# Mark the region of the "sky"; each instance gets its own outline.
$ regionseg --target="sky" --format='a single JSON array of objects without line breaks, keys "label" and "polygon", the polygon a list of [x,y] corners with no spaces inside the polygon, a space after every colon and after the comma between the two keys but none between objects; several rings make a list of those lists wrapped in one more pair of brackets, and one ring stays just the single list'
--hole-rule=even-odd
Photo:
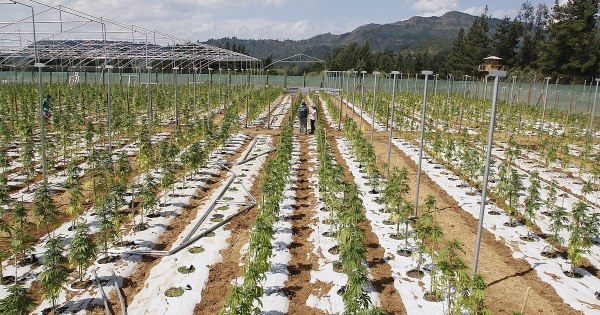
[{"label": "sky", "polygon": [[[449,11],[460,11],[475,15],[483,14],[486,3],[480,0],[343,0],[47,0],[41,2],[51,6],[65,6],[97,17],[101,17],[158,31],[193,41],[205,41],[211,38],[234,37],[245,39],[257,39],[300,40],[324,33],[341,34],[349,32],[362,25],[370,23],[384,24],[405,20],[413,16],[440,16]],[[495,18],[515,17],[525,0],[488,1],[488,14]],[[11,5],[3,4],[13,0],[0,0],[0,22],[12,22],[30,14],[30,8],[24,5]],[[58,20],[57,11],[45,11],[48,16],[38,15],[38,20]],[[29,0],[15,0],[23,4],[33,4],[37,12],[44,12],[42,7]],[[553,6],[554,0],[529,0],[533,6],[543,1],[549,7]],[[0,34],[4,24],[0,24]],[[62,16],[63,21],[70,18]]]}]

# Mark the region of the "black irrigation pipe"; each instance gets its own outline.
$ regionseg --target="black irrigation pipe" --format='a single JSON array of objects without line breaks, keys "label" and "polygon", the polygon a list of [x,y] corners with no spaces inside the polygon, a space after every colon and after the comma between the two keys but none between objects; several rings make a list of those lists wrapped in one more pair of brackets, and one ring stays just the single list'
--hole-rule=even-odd
[{"label": "black irrigation pipe", "polygon": [[169,256],[176,253],[190,245],[207,234],[219,228],[238,215],[246,212],[255,206],[256,202],[255,198],[250,193],[242,183],[242,187],[245,191],[252,201],[247,207],[225,219],[214,226],[204,231],[192,238],[198,229],[215,207],[237,177],[237,175],[223,165],[241,165],[262,156],[277,150],[273,148],[267,151],[252,157],[248,159],[248,155],[252,152],[252,148],[256,145],[258,138],[255,137],[251,143],[250,148],[244,156],[242,161],[233,163],[232,162],[215,163],[233,174],[219,194],[212,203],[207,211],[203,215],[184,239],[180,245],[168,251],[144,250],[124,252],[121,254],[142,255]]},{"label": "black irrigation pipe", "polygon": [[92,272],[97,283],[99,290],[99,292],[103,301],[105,307],[106,315],[112,315],[109,306],[109,302],[104,291],[102,287],[102,285],[98,278],[95,270],[92,270]]},{"label": "black irrigation pipe", "polygon": [[218,195],[214,201],[213,201],[208,209],[202,216],[195,224],[192,228],[188,235],[183,239],[182,243],[186,243],[197,230],[204,221],[216,206],[216,201],[222,198],[222,197],[233,182],[237,177],[235,174],[228,181],[223,189]]},{"label": "black irrigation pipe", "polygon": [[198,240],[203,237],[207,234],[214,231],[227,223],[237,216],[246,212],[253,208],[257,204],[248,205],[248,206],[240,211],[228,217],[222,221],[210,228],[205,230],[196,236],[192,237],[188,241],[183,243],[177,247],[172,249],[168,252],[166,256],[174,254],[196,242]]},{"label": "black irrigation pipe", "polygon": [[124,297],[119,286],[115,273],[111,269],[112,278],[114,282],[115,286],[118,296],[121,308],[121,310],[123,315],[127,315],[127,311],[124,300]]}]

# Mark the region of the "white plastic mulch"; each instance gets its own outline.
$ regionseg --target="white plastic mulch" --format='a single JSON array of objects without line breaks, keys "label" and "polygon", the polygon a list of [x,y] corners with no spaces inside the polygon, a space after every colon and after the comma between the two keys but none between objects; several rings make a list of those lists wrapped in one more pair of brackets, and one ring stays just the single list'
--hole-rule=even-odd
[{"label": "white plastic mulch", "polygon": [[[142,289],[133,299],[128,308],[128,314],[189,314],[193,313],[194,308],[201,300],[205,284],[208,279],[210,266],[221,261],[222,257],[218,252],[228,247],[227,240],[232,236],[231,232],[219,227],[215,232],[215,237],[203,237],[190,246],[170,256],[163,257],[159,263],[153,267]],[[241,181],[246,188],[251,187],[254,180],[258,175],[267,156],[263,155],[244,164],[231,166],[231,172],[239,175],[234,182],[223,196],[223,200],[238,201],[248,201],[242,186],[236,181]],[[212,201],[216,199],[228,181],[223,181],[222,187],[217,188],[209,198],[201,206],[195,219],[191,221],[174,243],[177,247],[191,231],[196,222],[208,211]],[[219,204],[212,213],[227,217],[242,209],[242,205],[229,204],[227,209],[217,210],[223,205]],[[270,148],[271,138],[267,136],[261,136],[253,150],[254,154],[265,152]],[[188,288],[181,297],[167,297],[164,292],[172,287]],[[200,226],[196,234],[217,224],[211,221],[209,216]],[[195,271],[189,274],[183,274],[176,270],[180,267],[189,267],[194,266]],[[204,247],[204,252],[198,254],[189,253],[189,247]]]}]

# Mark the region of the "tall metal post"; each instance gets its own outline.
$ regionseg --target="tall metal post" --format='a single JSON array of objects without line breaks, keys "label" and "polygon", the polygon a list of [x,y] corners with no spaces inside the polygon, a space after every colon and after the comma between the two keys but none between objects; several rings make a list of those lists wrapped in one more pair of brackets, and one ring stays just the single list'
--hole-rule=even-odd
[{"label": "tall metal post", "polygon": [[207,112],[210,111],[211,105],[210,107],[211,89],[212,75],[211,71],[213,70],[212,68],[208,68],[209,73],[208,86],[208,97],[207,108]]},{"label": "tall metal post", "polygon": [[[231,77],[230,70],[232,70],[228,68],[227,71],[227,91],[228,103],[229,105],[231,101],[230,98],[230,91]],[[227,109],[227,106],[226,107]]]},{"label": "tall metal post", "polygon": [[352,93],[353,98],[352,115],[352,119],[353,119],[355,112],[355,101],[356,83],[356,75],[358,71],[353,71],[354,76],[353,79],[353,95]]},{"label": "tall metal post", "polygon": [[362,76],[361,89],[361,107],[360,118],[359,129],[362,133],[363,112],[364,106],[364,93],[365,77],[366,71],[361,71]]},{"label": "tall metal post", "polygon": [[510,122],[511,117],[512,107],[513,97],[514,85],[516,80],[516,76],[512,76],[512,80],[511,84],[509,102],[509,107],[508,118]]},{"label": "tall metal post", "polygon": [[422,163],[423,149],[424,135],[426,116],[427,94],[428,80],[428,76],[434,73],[431,71],[422,71],[422,74],[425,75],[424,92],[423,96],[424,98],[422,111],[421,122],[420,148],[419,153],[418,167],[417,174],[416,193],[415,202],[414,215],[416,218],[417,214],[419,197],[420,183],[420,179]]},{"label": "tall metal post", "polygon": [[107,88],[107,109],[108,119],[107,117],[108,123],[108,144],[109,156],[113,155],[112,154],[112,140],[111,107],[111,97],[112,99],[111,90],[111,73],[113,66],[111,65],[106,65],[105,68],[108,69]]},{"label": "tall metal post", "polygon": [[371,144],[373,144],[374,136],[375,113],[376,103],[377,79],[377,75],[379,75],[381,73],[376,71],[374,73],[373,71],[374,77],[374,96],[372,113],[371,132]]},{"label": "tall metal post", "polygon": [[173,75],[174,73],[174,79],[173,79],[175,90],[175,119],[176,127],[180,126],[179,125],[179,120],[178,101],[178,91],[177,74],[177,70],[180,68],[178,67],[174,67],[173,70],[174,70]]},{"label": "tall metal post", "polygon": [[489,129],[484,175],[483,181],[482,196],[480,206],[480,211],[478,229],[476,241],[473,271],[473,276],[477,271],[483,225],[487,195],[487,188],[491,158],[491,154],[493,141],[493,136],[495,123],[498,91],[499,83],[499,77],[506,77],[506,72],[496,70],[494,71],[490,71],[489,75],[494,77],[494,88],[492,98],[492,106]]},{"label": "tall metal post", "polygon": [[34,66],[38,68],[38,75],[39,77],[38,82],[39,88],[38,86],[39,91],[40,107],[40,120],[41,124],[40,128],[41,132],[41,150],[42,170],[43,180],[44,184],[47,184],[47,165],[45,147],[45,118],[43,108],[43,90],[42,73],[42,69],[46,66],[42,63],[36,62]]},{"label": "tall metal post", "polygon": [[193,71],[194,69],[193,84],[193,89],[194,107],[194,118],[196,118],[197,112],[197,95],[196,91],[197,79],[197,72],[198,68],[194,66]]},{"label": "tall metal post", "polygon": [[396,81],[397,75],[400,73],[397,71],[392,71],[391,74],[393,75],[392,96],[391,120],[389,133],[388,148],[387,162],[386,179],[389,180],[390,165],[391,153],[391,149],[393,133],[394,121],[395,96],[396,88]]},{"label": "tall metal post", "polygon": [[546,112],[547,97],[549,81],[552,78],[550,77],[546,77],[546,86],[544,94],[544,98],[542,116],[540,130],[540,138],[542,137],[544,130],[545,110]]},{"label": "tall metal post", "polygon": [[151,79],[151,73],[152,67],[150,66],[146,66],[147,71],[148,75],[147,98],[148,96],[148,110],[147,108],[148,116],[148,130],[150,136],[152,134],[151,130],[152,116],[152,108]]},{"label": "tall metal post", "polygon": [[342,115],[343,109],[343,93],[342,95],[343,87],[343,72],[341,71],[338,73],[340,74],[339,79],[340,77],[340,86],[338,96],[339,96],[341,101],[339,110],[338,125],[338,130],[341,130]]},{"label": "tall metal post", "polygon": [[219,67],[219,84],[218,82],[219,86],[219,99],[218,97],[219,108],[220,108],[222,104],[221,97],[222,92],[221,89],[222,89],[221,84],[222,68]]},{"label": "tall metal post", "polygon": [[596,83],[596,87],[594,96],[594,100],[590,118],[590,122],[588,132],[588,134],[591,134],[593,126],[593,124],[595,113],[597,100],[598,86],[600,79],[600,78],[595,78]]}]

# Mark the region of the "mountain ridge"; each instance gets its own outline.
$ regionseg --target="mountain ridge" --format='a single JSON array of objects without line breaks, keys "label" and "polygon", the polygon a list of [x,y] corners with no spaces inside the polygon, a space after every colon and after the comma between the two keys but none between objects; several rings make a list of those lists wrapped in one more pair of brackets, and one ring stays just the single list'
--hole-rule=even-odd
[{"label": "mountain ridge", "polygon": [[[203,43],[224,48],[228,42],[231,50],[234,44],[238,47],[244,45],[249,55],[258,58],[264,58],[268,53],[272,53],[275,60],[301,53],[317,58],[323,59],[325,55],[336,47],[347,45],[355,42],[360,45],[368,39],[371,50],[378,51],[388,49],[394,51],[426,50],[430,53],[440,53],[451,49],[453,40],[457,37],[458,31],[463,27],[467,33],[476,16],[456,11],[450,11],[441,16],[424,17],[420,16],[414,16],[409,19],[385,24],[368,23],[360,26],[350,32],[337,35],[329,33],[319,34],[307,39],[298,40],[246,39],[231,38],[211,39]],[[500,20],[496,18],[491,18],[489,22],[491,33]]]}]

